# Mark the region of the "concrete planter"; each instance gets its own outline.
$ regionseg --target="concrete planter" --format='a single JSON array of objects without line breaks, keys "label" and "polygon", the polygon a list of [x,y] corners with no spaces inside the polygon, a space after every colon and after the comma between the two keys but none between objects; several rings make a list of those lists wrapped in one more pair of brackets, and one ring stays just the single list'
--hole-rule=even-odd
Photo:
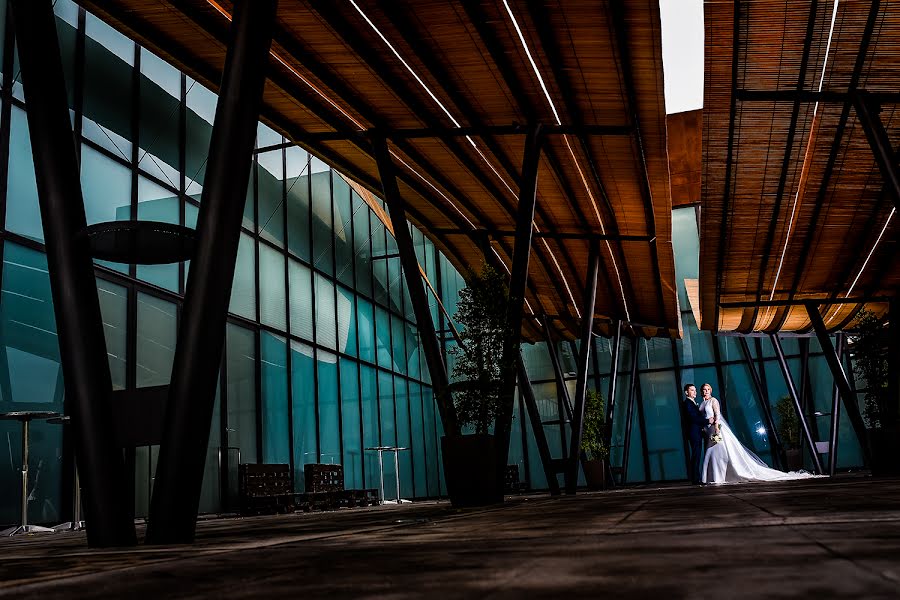
[{"label": "concrete planter", "polygon": [[900,438],[900,430],[885,428],[867,430],[872,461],[870,466],[873,476],[893,476],[900,475]]},{"label": "concrete planter", "polygon": [[606,461],[601,459],[587,460],[583,465],[583,469],[588,488],[592,490],[601,490],[606,489]]}]

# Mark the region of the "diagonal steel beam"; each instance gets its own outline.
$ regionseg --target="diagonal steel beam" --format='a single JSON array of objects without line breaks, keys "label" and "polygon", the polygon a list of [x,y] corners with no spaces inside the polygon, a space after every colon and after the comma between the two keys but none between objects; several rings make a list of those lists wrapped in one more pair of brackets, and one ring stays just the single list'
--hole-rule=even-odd
[{"label": "diagonal steel beam", "polygon": [[69,118],[69,111],[55,17],[50,0],[15,0],[11,4],[27,109],[27,115],[55,318],[66,391],[66,412],[71,413],[76,457],[85,489],[84,508],[88,522],[87,540],[90,547],[127,546],[136,544],[132,505],[127,504],[125,466],[120,449],[115,445],[111,408],[112,384],[90,249],[86,237],[78,235],[86,225],[77,154]]},{"label": "diagonal steel beam", "polygon": [[637,386],[638,372],[638,355],[640,338],[634,337],[631,340],[632,363],[631,368],[631,378],[629,384],[628,404],[627,404],[622,466],[620,478],[620,482],[623,486],[627,480],[629,456],[636,390]]},{"label": "diagonal steel beam", "polygon": [[742,353],[748,369],[751,375],[751,380],[754,386],[756,396],[759,400],[766,423],[767,431],[773,450],[773,457],[777,462],[776,464],[784,468],[786,464],[785,452],[775,425],[767,390],[762,381],[751,354],[746,338],[742,336],[738,338]]},{"label": "diagonal steel beam", "polygon": [[537,179],[543,138],[539,124],[534,126],[526,139],[522,170],[523,175],[516,218],[516,236],[510,277],[505,336],[502,352],[500,398],[500,410],[496,419],[494,435],[496,440],[498,473],[505,469],[508,454],[517,374],[516,359],[519,355],[525,296],[531,251],[534,214],[537,197]]},{"label": "diagonal steel beam", "polygon": [[577,375],[571,432],[569,459],[569,463],[565,473],[566,493],[575,495],[577,484],[577,471],[578,463],[576,459],[581,453],[581,448],[588,369],[593,331],[595,306],[598,282],[599,262],[599,253],[595,244],[590,244],[588,270],[585,287],[586,293],[582,314],[582,326],[578,359],[576,367]]},{"label": "diagonal steel beam", "polygon": [[818,307],[813,304],[808,304],[806,308],[827,363],[834,379],[835,383],[839,388],[847,415],[850,420],[859,441],[866,463],[871,465],[871,459],[866,428],[858,406],[857,397],[832,343]]},{"label": "diagonal steel beam", "polygon": [[394,225],[394,235],[400,256],[401,266],[414,312],[417,326],[430,375],[438,409],[445,432],[449,435],[459,435],[459,426],[457,416],[448,388],[449,382],[438,339],[431,316],[410,232],[407,226],[405,203],[399,191],[392,161],[386,139],[378,136],[372,138],[373,151],[382,183],[384,199],[388,207],[391,220]]},{"label": "diagonal steel beam", "polygon": [[[833,386],[831,412],[831,419],[829,435],[829,475],[834,476],[836,471],[840,416],[840,389],[836,380]],[[844,336],[842,332],[835,333],[836,343],[835,351],[838,357],[842,357],[844,348]]]},{"label": "diagonal steel beam", "polygon": [[243,0],[236,3],[210,145],[210,150],[197,225],[197,246],[187,283],[176,347],[165,420],[166,426],[160,448],[147,532],[147,542],[152,544],[191,543],[194,537],[218,375],[225,341],[225,325],[233,279],[244,206],[268,60],[277,0]]},{"label": "diagonal steel beam", "polygon": [[546,476],[551,495],[555,496],[560,495],[560,489],[541,418],[536,402],[533,389],[520,353],[515,359],[519,388],[522,400],[526,407],[540,457],[543,470]]},{"label": "diagonal steel beam", "polygon": [[777,334],[771,334],[770,336],[776,355],[781,370],[796,413],[801,425],[801,430],[809,452],[810,452],[814,465],[816,473],[823,474],[823,469],[816,448],[815,443],[812,437],[806,416],[803,411],[789,367],[786,361],[779,335]]}]

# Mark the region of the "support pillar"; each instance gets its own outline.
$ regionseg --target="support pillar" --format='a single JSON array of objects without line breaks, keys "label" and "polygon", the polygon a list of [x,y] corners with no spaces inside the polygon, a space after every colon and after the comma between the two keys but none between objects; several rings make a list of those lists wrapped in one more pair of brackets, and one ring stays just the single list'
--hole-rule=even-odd
[{"label": "support pillar", "polygon": [[801,432],[811,455],[816,473],[822,474],[823,470],[821,464],[807,421],[806,416],[803,411],[793,381],[788,365],[786,361],[780,339],[777,334],[770,334],[771,338],[778,362],[780,367],[797,415],[801,425]]},{"label": "support pillar", "polygon": [[857,401],[856,394],[853,390],[828,334],[826,327],[817,306],[813,304],[807,304],[806,308],[825,358],[844,403],[844,407],[856,434],[867,466],[871,464],[871,459],[867,434],[864,422]]},{"label": "support pillar", "polygon": [[459,435],[460,430],[455,409],[449,389],[449,380],[441,351],[441,347],[428,306],[426,294],[412,240],[407,224],[405,202],[401,196],[397,184],[394,167],[386,140],[383,136],[374,136],[372,140],[374,157],[377,163],[385,200],[393,227],[402,269],[430,375],[439,413],[446,435]]},{"label": "support pillar", "polygon": [[577,376],[571,430],[569,461],[565,474],[566,494],[575,494],[577,485],[578,467],[577,457],[581,456],[581,449],[588,367],[593,331],[594,314],[599,271],[599,254],[596,244],[591,242],[589,248],[588,272],[585,288],[585,296],[582,311],[582,327],[579,352],[576,368]]},{"label": "support pillar", "polygon": [[150,544],[193,543],[218,374],[225,342],[225,326],[236,261],[244,205],[274,24],[277,0],[239,0],[234,7],[234,15],[214,122],[197,226],[197,244],[187,283],[173,366],[162,442],[160,447],[146,539]]},{"label": "support pillar", "polygon": [[497,453],[497,468],[499,475],[504,473],[508,456],[514,400],[525,296],[527,286],[537,189],[538,168],[543,140],[540,123],[531,128],[526,136],[516,221],[516,231],[510,277],[508,306],[500,376],[500,405],[495,424],[494,434]]},{"label": "support pillar", "polygon": [[570,424],[572,420],[572,408],[571,401],[560,364],[555,342],[552,336],[548,321],[545,316],[543,320],[545,337],[552,368],[553,368],[557,391],[557,403],[559,419],[559,427],[561,447],[563,451],[563,460],[567,455],[567,448],[565,423],[567,419]]},{"label": "support pillar", "polygon": [[551,495],[556,496],[561,494],[557,478],[542,422],[537,406],[533,390],[521,354],[516,359],[520,396],[527,409],[531,425],[535,438],[543,470],[546,476]]},{"label": "support pillar", "polygon": [[746,338],[742,336],[738,338],[745,361],[750,372],[756,395],[759,400],[766,423],[768,438],[773,451],[773,458],[775,459],[776,465],[786,469],[786,456],[776,428],[766,388],[754,363]]},{"label": "support pillar", "polygon": [[[836,380],[833,387],[831,411],[831,417],[829,441],[829,475],[834,477],[836,470],[840,417],[840,390]],[[842,332],[836,332],[836,353],[838,357],[842,357],[844,348],[844,336]]]},{"label": "support pillar", "polygon": [[612,446],[611,446],[617,389],[617,379],[619,364],[622,324],[621,320],[616,319],[611,358],[611,370],[608,391],[606,423],[606,446],[610,452],[610,459],[612,452]]},{"label": "support pillar", "polygon": [[84,512],[90,527],[87,531],[87,542],[90,547],[126,546],[136,544],[132,505],[126,504],[125,467],[121,451],[115,444],[111,405],[112,386],[93,265],[87,238],[78,235],[87,225],[81,189],[79,165],[71,126],[55,16],[50,0],[14,0],[12,4],[36,179],[66,394],[66,411],[71,417],[76,459],[85,491]]},{"label": "support pillar", "polygon": [[627,406],[623,454],[621,480],[622,485],[626,484],[629,459],[629,448],[630,444],[636,391],[638,374],[638,338],[632,338],[631,344],[632,362],[631,377],[629,387],[628,404]]}]

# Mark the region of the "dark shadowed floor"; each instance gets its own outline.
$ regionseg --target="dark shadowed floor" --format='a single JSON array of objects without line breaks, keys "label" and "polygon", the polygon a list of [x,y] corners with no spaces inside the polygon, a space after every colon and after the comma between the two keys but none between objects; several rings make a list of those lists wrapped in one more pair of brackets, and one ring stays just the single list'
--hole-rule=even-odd
[{"label": "dark shadowed floor", "polygon": [[704,598],[709,599],[803,597],[900,598],[900,480],[875,480],[860,475],[775,484],[748,484],[711,488],[672,486],[609,491],[552,499],[546,496],[513,497],[503,506],[485,510],[455,511],[444,501],[310,514],[204,521],[199,524],[194,546],[148,547],[114,550],[88,550],[80,533],[0,539],[0,596],[45,598],[244,597],[291,598],[521,598]]}]

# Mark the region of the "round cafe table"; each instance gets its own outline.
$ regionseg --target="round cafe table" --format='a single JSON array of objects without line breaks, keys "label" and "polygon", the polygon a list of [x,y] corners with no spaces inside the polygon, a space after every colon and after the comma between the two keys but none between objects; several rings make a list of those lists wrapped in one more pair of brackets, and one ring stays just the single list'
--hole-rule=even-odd
[{"label": "round cafe table", "polygon": [[11,536],[19,534],[27,534],[43,532],[53,533],[53,529],[27,524],[28,483],[29,427],[30,421],[48,419],[60,416],[58,412],[46,411],[14,411],[12,412],[0,413],[0,419],[17,420],[22,423],[22,465],[21,510],[21,520],[20,525],[0,532],[0,536]]}]

